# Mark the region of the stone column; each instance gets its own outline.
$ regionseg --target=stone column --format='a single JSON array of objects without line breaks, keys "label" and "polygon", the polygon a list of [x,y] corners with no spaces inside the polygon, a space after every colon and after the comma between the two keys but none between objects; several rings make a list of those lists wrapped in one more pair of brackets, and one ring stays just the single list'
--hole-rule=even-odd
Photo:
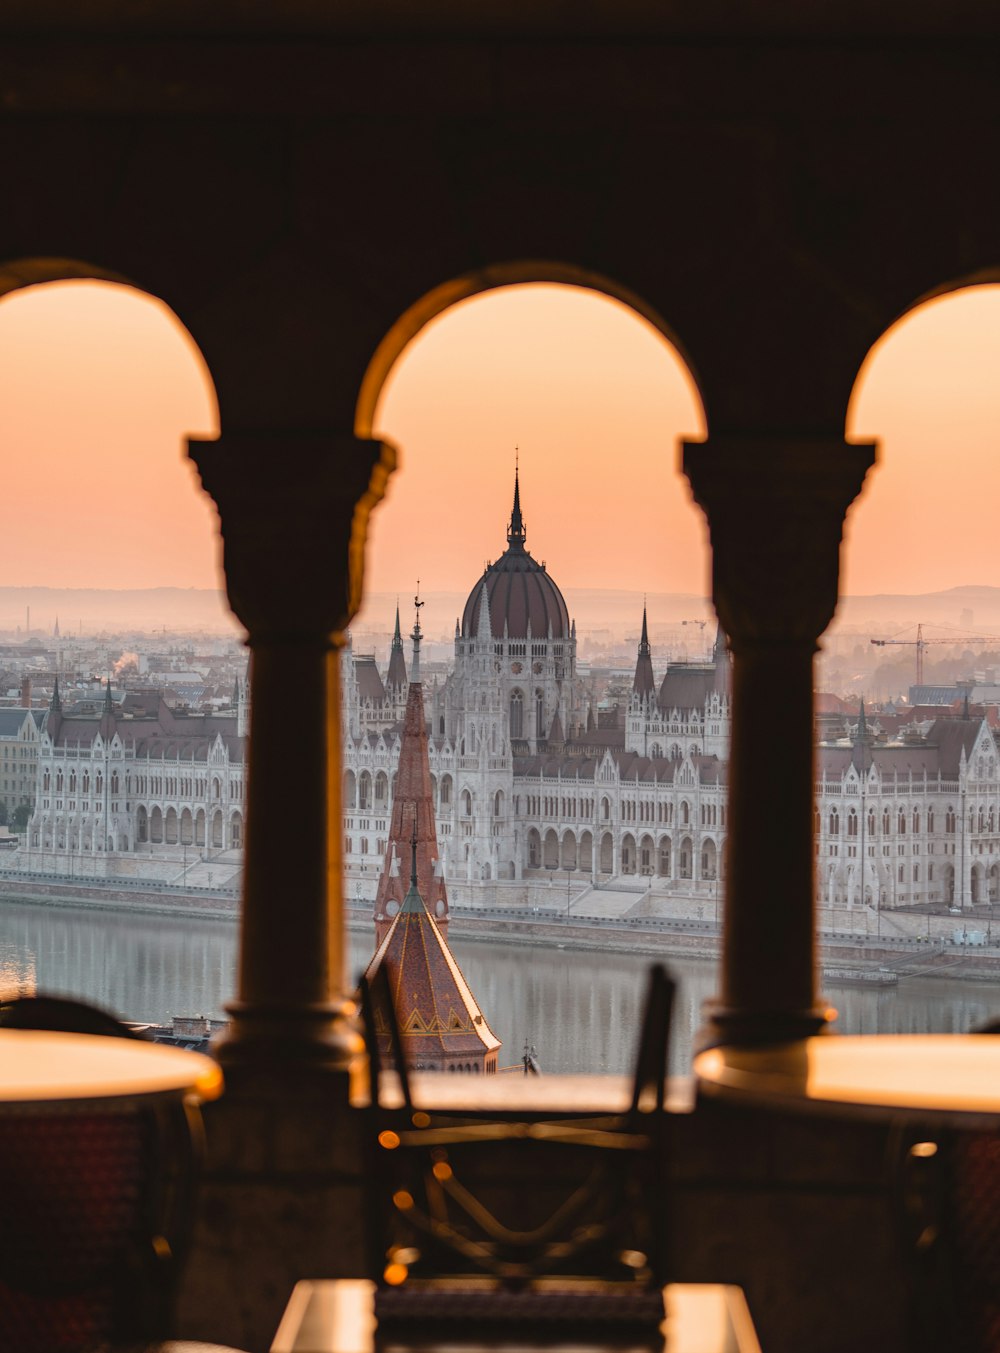
[{"label": "stone column", "polygon": [[823,1028],[828,1017],[817,999],[815,963],[813,806],[814,792],[813,659],[819,638],[832,619],[837,600],[840,546],[844,516],[874,461],[875,445],[852,445],[833,437],[724,435],[684,446],[683,468],[708,519],[713,549],[713,599],[733,656],[732,729],[727,874],[721,996],[709,1012],[709,1039],[720,1042],[778,1041],[813,1034]]},{"label": "stone column", "polygon": [[[242,923],[238,999],[230,1006],[231,1030],[216,1050],[229,1075],[246,1069],[284,1080],[297,1071],[349,1072],[362,1049],[345,991],[340,748],[339,653],[346,627],[360,600],[364,542],[369,512],[382,495],[393,461],[392,448],[350,437],[292,432],[229,433],[217,441],[192,440],[188,450],[220,512],[228,597],[253,649]],[[294,850],[282,823],[294,802],[299,823]]]}]

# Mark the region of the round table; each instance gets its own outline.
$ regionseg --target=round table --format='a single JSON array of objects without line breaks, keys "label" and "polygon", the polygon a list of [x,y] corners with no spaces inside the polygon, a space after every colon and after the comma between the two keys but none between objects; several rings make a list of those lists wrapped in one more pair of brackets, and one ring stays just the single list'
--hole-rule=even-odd
[{"label": "round table", "polygon": [[827,1035],[769,1047],[718,1047],[701,1053],[693,1060],[699,1095],[730,1102],[788,1111],[843,1115],[883,1121],[906,1114],[963,1127],[996,1128],[1000,1123],[1000,1035],[926,1035],[848,1036]]},{"label": "round table", "polygon": [[71,1104],[79,1108],[82,1102],[193,1097],[203,1102],[220,1096],[223,1086],[222,1071],[211,1058],[182,1049],[129,1039],[47,1031],[0,1029],[0,1111],[20,1105]]}]

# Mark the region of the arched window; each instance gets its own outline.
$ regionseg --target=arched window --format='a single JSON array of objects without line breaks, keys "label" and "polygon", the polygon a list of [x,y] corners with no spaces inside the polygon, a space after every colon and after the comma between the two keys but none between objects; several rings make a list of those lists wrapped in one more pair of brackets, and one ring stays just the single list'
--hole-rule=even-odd
[{"label": "arched window", "polygon": [[518,688],[512,692],[510,699],[510,735],[512,739],[519,739],[523,737],[523,694]]},{"label": "arched window", "polygon": [[852,806],[849,812],[847,823],[847,833],[849,837],[856,837],[858,834],[858,819],[856,811]]},{"label": "arched window", "polygon": [[462,816],[468,817],[472,817],[472,797],[469,789],[462,790],[461,803]]},{"label": "arched window", "polygon": [[495,817],[501,817],[503,813],[504,795],[502,790],[497,790],[494,796],[493,812]]},{"label": "arched window", "polygon": [[945,831],[949,834],[954,834],[956,829],[956,816],[953,808],[949,806],[946,811],[945,822]]},{"label": "arched window", "polygon": [[935,826],[934,808],[929,808],[927,812],[927,833],[933,833]]},{"label": "arched window", "polygon": [[874,809],[868,809],[867,826],[868,833],[874,837],[876,830],[876,817]]},{"label": "arched window", "polygon": [[883,835],[888,836],[891,831],[891,819],[889,809],[884,809],[882,817],[882,829]]},{"label": "arched window", "polygon": [[907,827],[905,811],[901,809],[898,814],[897,823],[897,833],[901,836],[906,834]]},{"label": "arched window", "polygon": [[535,712],[536,738],[544,738],[546,735],[544,703],[544,693],[540,687],[535,690]]},{"label": "arched window", "polygon": [[833,809],[830,814],[829,819],[829,836],[838,836],[840,827],[839,813],[837,809]]},{"label": "arched window", "polygon": [[915,808],[912,814],[912,830],[915,835],[920,833],[920,814],[919,810]]}]

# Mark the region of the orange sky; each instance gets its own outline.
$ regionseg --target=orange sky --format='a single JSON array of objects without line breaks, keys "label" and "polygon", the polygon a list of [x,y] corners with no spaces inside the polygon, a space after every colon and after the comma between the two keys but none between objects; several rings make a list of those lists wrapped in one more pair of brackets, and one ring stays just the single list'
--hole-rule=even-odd
[{"label": "orange sky", "polygon": [[[523,499],[529,546],[563,586],[702,592],[707,582],[703,524],[676,469],[677,438],[703,434],[697,397],[673,350],[641,320],[618,304],[571,287],[513,287],[462,303],[429,325],[399,360],[383,395],[376,425],[400,444],[402,466],[375,518],[367,571],[370,590],[409,593],[418,574],[426,590],[464,589],[503,547],[516,445],[520,445]],[[0,543],[0,584],[92,586],[212,586],[217,578],[215,519],[181,447],[184,433],[212,434],[217,418],[211,384],[189,339],[160,304],[125,288],[77,282],[19,292],[0,303],[0,436],[4,450],[6,509]],[[851,435],[883,437],[883,462],[863,503],[852,513],[844,591],[912,591],[1000,581],[992,521],[1000,396],[1000,287],[969,289],[930,304],[889,332],[872,356],[848,423]]]}]

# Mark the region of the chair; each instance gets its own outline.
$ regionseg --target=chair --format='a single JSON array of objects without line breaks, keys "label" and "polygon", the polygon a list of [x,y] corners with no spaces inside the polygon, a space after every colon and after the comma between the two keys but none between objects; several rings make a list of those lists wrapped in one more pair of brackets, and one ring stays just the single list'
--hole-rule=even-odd
[{"label": "chair", "polygon": [[[360,988],[371,1074],[367,1211],[370,1271],[377,1284],[376,1308],[381,1323],[404,1319],[557,1322],[657,1324],[663,1317],[661,1290],[666,1279],[666,1148],[665,1079],[673,985],[662,966],[652,968],[630,1106],[624,1113],[591,1117],[567,1113],[540,1122],[484,1110],[448,1114],[414,1105],[399,1028],[383,969]],[[395,1065],[402,1105],[398,1108],[385,1105],[383,1055],[375,1029],[388,1028],[387,1048]]]},{"label": "chair", "polygon": [[[200,1116],[189,1105],[117,1097],[113,1100],[9,1105],[0,1109],[0,1198],[4,1207],[0,1232],[0,1347],[23,1353],[67,1353],[130,1344],[141,1347],[168,1334],[174,1284],[190,1231],[200,1139]],[[0,1006],[0,1027],[130,1038],[139,1036],[110,1015],[83,1002],[39,995]]]}]

